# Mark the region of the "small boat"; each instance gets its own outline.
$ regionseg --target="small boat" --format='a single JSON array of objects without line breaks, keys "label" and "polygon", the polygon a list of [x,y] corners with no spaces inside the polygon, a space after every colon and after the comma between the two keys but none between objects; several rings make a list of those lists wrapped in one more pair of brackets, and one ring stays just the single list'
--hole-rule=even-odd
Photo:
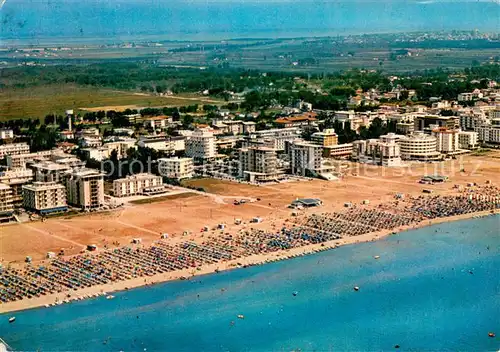
[{"label": "small boat", "polygon": [[496,336],[494,332],[489,332],[488,335],[489,337],[494,338]]},{"label": "small boat", "polygon": [[9,323],[13,323],[16,319],[15,317],[10,317],[9,319]]},{"label": "small boat", "polygon": [[237,318],[242,319],[246,318],[243,316],[245,315],[241,315],[241,314],[237,316]]},{"label": "small boat", "polygon": [[106,296],[106,300],[107,298],[109,300],[114,298],[114,296],[113,295],[110,295]]},{"label": "small boat", "polygon": [[48,308],[51,306],[49,304],[45,304],[45,307]]},{"label": "small boat", "polygon": [[360,288],[357,286],[356,285],[353,289],[355,290],[353,291],[359,291]]},{"label": "small boat", "polygon": [[379,259],[380,257],[381,256],[378,255],[374,256],[374,259]]},{"label": "small boat", "polygon": [[298,295],[298,291],[294,291],[292,294],[293,296],[297,296]]}]

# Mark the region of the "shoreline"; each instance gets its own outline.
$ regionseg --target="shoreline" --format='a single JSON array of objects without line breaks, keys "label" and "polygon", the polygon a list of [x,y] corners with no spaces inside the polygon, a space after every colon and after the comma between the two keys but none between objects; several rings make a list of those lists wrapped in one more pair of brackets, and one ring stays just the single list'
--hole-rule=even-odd
[{"label": "shoreline", "polygon": [[309,245],[270,253],[260,254],[202,266],[201,267],[178,270],[151,276],[146,276],[102,285],[98,285],[75,291],[67,290],[63,292],[30,299],[26,299],[0,304],[0,314],[33,309],[50,305],[57,301],[63,302],[68,299],[68,294],[71,293],[70,303],[77,297],[92,295],[91,299],[107,295],[113,292],[124,291],[135,288],[177,280],[183,278],[189,278],[201,275],[212,274],[216,272],[242,268],[247,266],[260,265],[315,253],[336,248],[341,246],[367,242],[373,242],[394,234],[444,223],[500,214],[500,209],[471,213],[422,221],[418,223],[393,229],[369,233],[357,236],[347,237],[322,243]]}]

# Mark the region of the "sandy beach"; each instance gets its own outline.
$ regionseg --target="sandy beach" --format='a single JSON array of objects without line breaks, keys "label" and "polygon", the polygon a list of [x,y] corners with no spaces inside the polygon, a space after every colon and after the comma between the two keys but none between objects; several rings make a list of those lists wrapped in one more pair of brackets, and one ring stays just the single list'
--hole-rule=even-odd
[{"label": "sandy beach", "polygon": [[192,268],[156,275],[145,278],[144,277],[103,285],[99,285],[88,288],[75,291],[70,291],[48,295],[32,299],[26,299],[8,303],[0,304],[0,313],[12,312],[40,307],[53,304],[58,301],[72,300],[78,297],[92,296],[97,297],[98,295],[103,296],[110,293],[173,280],[184,279],[189,279],[196,276],[208,274],[212,274],[218,271],[228,270],[251,265],[260,265],[276,261],[289,259],[295,257],[314,253],[326,250],[332,250],[340,246],[379,240],[392,234],[396,235],[400,232],[434,225],[442,223],[492,215],[500,213],[498,210],[494,212],[490,211],[486,211],[424,221],[416,225],[401,227],[394,230],[381,231],[353,237],[343,238],[338,240],[280,251],[274,253],[254,255],[249,257],[232,260],[209,265],[205,265],[196,269]]}]

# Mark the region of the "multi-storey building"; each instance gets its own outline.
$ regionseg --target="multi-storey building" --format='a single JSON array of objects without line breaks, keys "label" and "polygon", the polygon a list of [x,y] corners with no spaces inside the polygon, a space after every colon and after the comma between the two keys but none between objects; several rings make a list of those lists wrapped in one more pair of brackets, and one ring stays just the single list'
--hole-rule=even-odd
[{"label": "multi-storey building", "polygon": [[113,181],[113,195],[116,197],[125,197],[142,194],[145,188],[150,188],[156,187],[162,185],[163,183],[162,177],[151,174],[146,173],[142,173],[129,176],[119,179]]},{"label": "multi-storey building", "polygon": [[459,146],[459,140],[458,136],[459,130],[452,130],[442,127],[438,128],[432,130],[431,134],[436,138],[437,144],[437,151],[441,153],[447,154],[456,152],[460,149]]},{"label": "multi-storey building", "polygon": [[414,122],[414,131],[425,131],[430,133],[433,127],[444,127],[450,129],[450,130],[459,129],[460,125],[458,116],[450,116],[430,115],[426,115],[422,116],[415,117]]},{"label": "multi-storey building", "polygon": [[28,167],[33,170],[35,175],[35,181],[40,182],[61,182],[66,172],[71,169],[71,167],[50,161],[44,161],[32,164]]},{"label": "multi-storey building", "polygon": [[376,139],[353,141],[353,152],[352,156],[354,160],[364,163],[386,166],[390,167],[393,166],[401,166],[400,148],[396,138],[388,138],[382,139]]},{"label": "multi-storey building", "polygon": [[401,121],[396,123],[396,132],[403,135],[407,135],[413,133],[414,131],[414,123],[412,122],[405,122]]},{"label": "multi-storey building", "polygon": [[66,188],[62,184],[55,182],[33,182],[35,183],[23,186],[24,208],[44,214],[66,211],[67,209],[66,194]]},{"label": "multi-storey building", "polygon": [[400,148],[401,158],[405,160],[415,160],[426,161],[437,160],[440,158],[440,154],[437,150],[437,141],[435,136],[427,135],[420,131],[416,131],[411,135],[402,137],[399,141]]},{"label": "multi-storey building", "polygon": [[324,146],[324,151],[323,153],[324,157],[336,159],[345,159],[351,157],[353,150],[353,144],[351,143],[347,143],[343,144],[339,144],[331,146],[325,147]]},{"label": "multi-storey building", "polygon": [[214,159],[217,155],[216,146],[216,139],[212,132],[206,129],[199,129],[194,131],[192,135],[186,140],[185,145],[186,150],[185,151],[186,156],[193,158],[196,161],[200,161],[202,162]]},{"label": "multi-storey building", "polygon": [[461,131],[458,133],[458,137],[459,145],[460,149],[471,150],[473,150],[479,148],[479,146],[478,133],[474,131]]},{"label": "multi-storey building", "polygon": [[33,180],[34,175],[32,169],[16,169],[14,170],[8,170],[0,173],[0,182],[7,185],[11,187],[12,191],[12,200],[14,205],[22,205],[23,199],[22,187],[24,184],[31,183]]},{"label": "multi-storey building", "polygon": [[0,159],[2,159],[8,156],[18,155],[23,154],[28,154],[30,150],[29,145],[26,143],[10,143],[12,144],[8,144],[0,145]]},{"label": "multi-storey building", "polygon": [[161,176],[164,176],[171,179],[175,179],[179,180],[183,179],[192,178],[194,171],[194,164],[192,158],[162,158],[158,160],[158,170]]},{"label": "multi-storey building", "polygon": [[239,152],[239,171],[238,176],[251,182],[260,182],[277,180],[283,177],[284,171],[278,168],[278,160],[276,150],[272,148],[262,147],[251,147],[249,148],[242,148]]},{"label": "multi-storey building", "polygon": [[289,149],[289,154],[291,174],[295,174],[305,176],[309,174],[313,174],[321,171],[322,161],[322,148],[321,146],[303,141],[296,141],[291,143]]},{"label": "multi-storey building", "polygon": [[0,130],[0,140],[8,139],[12,139],[14,138],[14,134],[12,129],[8,129],[2,128]]},{"label": "multi-storey building", "polygon": [[95,209],[104,205],[104,187],[103,174],[94,169],[82,168],[84,169],[71,170],[65,174],[64,181],[67,192],[67,203],[79,207],[85,210]]},{"label": "multi-storey building", "polygon": [[5,218],[11,217],[14,209],[12,195],[12,190],[9,186],[2,183],[0,183],[0,221]]},{"label": "multi-storey building", "polygon": [[324,131],[320,132],[316,132],[312,134],[311,139],[312,142],[319,145],[323,147],[327,147],[337,145],[338,143],[338,137],[334,129],[325,129]]},{"label": "multi-storey building", "polygon": [[249,134],[248,140],[273,140],[274,142],[273,148],[279,151],[283,151],[285,148],[285,143],[293,141],[300,137],[300,129],[297,127],[292,127],[288,128],[272,129],[257,131]]},{"label": "multi-storey building", "polygon": [[482,143],[486,143],[499,144],[500,142],[500,126],[494,125],[487,125],[485,126],[478,127],[477,126],[476,131],[478,134],[478,138]]},{"label": "multi-storey building", "polygon": [[12,169],[22,168],[26,168],[26,164],[31,162],[38,161],[49,160],[53,152],[49,150],[50,151],[42,151],[34,153],[11,155],[6,156],[7,166]]}]

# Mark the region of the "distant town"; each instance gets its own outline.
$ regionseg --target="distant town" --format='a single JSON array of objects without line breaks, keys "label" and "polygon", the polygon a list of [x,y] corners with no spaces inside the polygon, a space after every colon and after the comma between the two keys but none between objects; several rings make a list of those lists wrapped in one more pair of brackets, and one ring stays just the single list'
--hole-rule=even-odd
[{"label": "distant town", "polygon": [[[427,105],[379,103],[381,99],[398,99],[403,95],[410,99],[416,95],[415,91],[395,87],[390,91],[383,93],[376,89],[365,91],[358,89],[349,99],[347,110],[319,110],[309,101],[297,100],[288,105],[274,104],[274,116],[270,123],[260,124],[260,111],[243,112],[236,103],[229,109],[212,106],[190,106],[191,113],[205,116],[206,124],[182,121],[176,108],[171,115],[164,115],[160,109],[145,108],[121,112],[103,111],[82,114],[69,109],[64,116],[46,118],[46,126],[57,126],[55,147],[47,150],[30,150],[31,141],[24,141],[20,127],[8,128],[8,121],[0,131],[0,158],[3,162],[0,178],[0,212],[2,221],[28,221],[33,218],[74,211],[98,211],[119,207],[127,197],[145,198],[168,194],[183,181],[195,177],[208,177],[252,184],[262,184],[304,178],[335,180],[343,177],[337,161],[344,159],[356,162],[389,167],[399,167],[413,163],[441,161],[483,149],[500,147],[500,89],[495,81],[489,80],[486,88],[460,93],[453,101],[431,96]],[[355,135],[357,139],[347,143],[341,143],[336,127]],[[378,134],[378,138],[369,138],[371,132]],[[362,104],[364,111],[357,109]]]}]

